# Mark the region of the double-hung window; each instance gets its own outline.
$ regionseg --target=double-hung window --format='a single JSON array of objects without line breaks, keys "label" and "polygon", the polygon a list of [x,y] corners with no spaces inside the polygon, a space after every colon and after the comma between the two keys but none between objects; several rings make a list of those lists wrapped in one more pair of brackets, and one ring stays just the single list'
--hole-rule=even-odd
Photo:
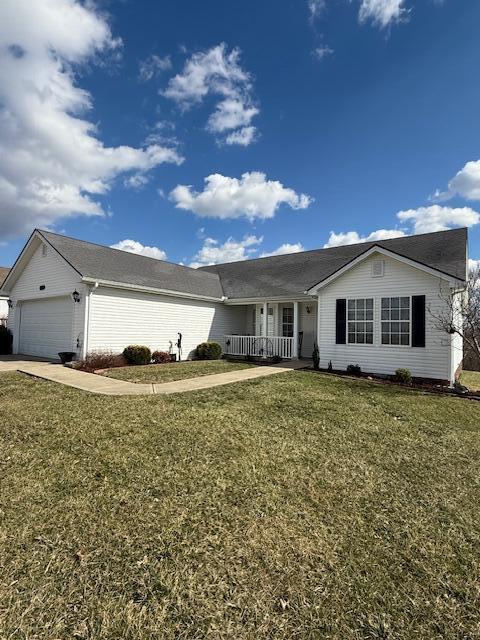
[{"label": "double-hung window", "polygon": [[283,307],[282,316],[282,337],[293,337],[293,328],[294,324],[293,313],[293,307]]},{"label": "double-hung window", "polygon": [[374,308],[373,298],[368,298],[364,299],[349,299],[347,303],[347,316],[348,344],[373,344]]},{"label": "double-hung window", "polygon": [[381,341],[382,345],[395,345],[410,346],[411,322],[411,302],[410,297],[389,297],[381,299]]}]

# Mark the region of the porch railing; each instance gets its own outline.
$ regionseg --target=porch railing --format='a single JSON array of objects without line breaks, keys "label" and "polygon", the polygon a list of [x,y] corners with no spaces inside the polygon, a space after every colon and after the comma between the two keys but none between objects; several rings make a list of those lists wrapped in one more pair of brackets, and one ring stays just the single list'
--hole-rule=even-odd
[{"label": "porch railing", "polygon": [[289,359],[296,357],[294,354],[294,337],[271,336],[225,335],[224,337],[225,343],[225,351],[226,355],[242,356],[254,356],[267,357],[278,356],[282,358]]}]

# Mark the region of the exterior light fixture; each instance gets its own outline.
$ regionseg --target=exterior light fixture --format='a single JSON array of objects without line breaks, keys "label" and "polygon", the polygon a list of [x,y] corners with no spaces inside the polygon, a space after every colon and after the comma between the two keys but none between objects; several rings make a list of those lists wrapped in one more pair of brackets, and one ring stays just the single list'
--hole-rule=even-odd
[{"label": "exterior light fixture", "polygon": [[311,307],[312,306],[308,305],[307,304],[306,309],[307,314],[310,314],[311,312]]},{"label": "exterior light fixture", "polygon": [[8,299],[7,302],[8,306],[10,309],[13,308],[14,304],[12,300],[10,299]]},{"label": "exterior light fixture", "polygon": [[78,291],[76,289],[72,294],[72,298],[75,304],[80,302],[80,295]]}]

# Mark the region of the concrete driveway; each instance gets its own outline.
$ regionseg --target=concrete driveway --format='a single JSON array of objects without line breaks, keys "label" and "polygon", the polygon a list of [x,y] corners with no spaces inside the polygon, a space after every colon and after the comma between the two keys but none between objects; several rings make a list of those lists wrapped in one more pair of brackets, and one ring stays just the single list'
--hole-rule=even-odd
[{"label": "concrete driveway", "polygon": [[49,364],[54,361],[50,360],[31,356],[29,356],[18,354],[14,355],[0,355],[0,372],[5,371],[15,371],[22,367],[26,364],[32,362]]}]

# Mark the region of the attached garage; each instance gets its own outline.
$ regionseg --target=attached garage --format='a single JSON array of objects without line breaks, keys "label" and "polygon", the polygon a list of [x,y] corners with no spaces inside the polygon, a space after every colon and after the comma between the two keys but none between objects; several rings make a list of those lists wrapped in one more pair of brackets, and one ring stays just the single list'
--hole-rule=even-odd
[{"label": "attached garage", "polygon": [[22,354],[50,358],[58,358],[58,352],[65,351],[72,351],[73,317],[73,302],[71,296],[64,296],[39,300],[23,301],[20,306],[20,319],[18,352]]}]

